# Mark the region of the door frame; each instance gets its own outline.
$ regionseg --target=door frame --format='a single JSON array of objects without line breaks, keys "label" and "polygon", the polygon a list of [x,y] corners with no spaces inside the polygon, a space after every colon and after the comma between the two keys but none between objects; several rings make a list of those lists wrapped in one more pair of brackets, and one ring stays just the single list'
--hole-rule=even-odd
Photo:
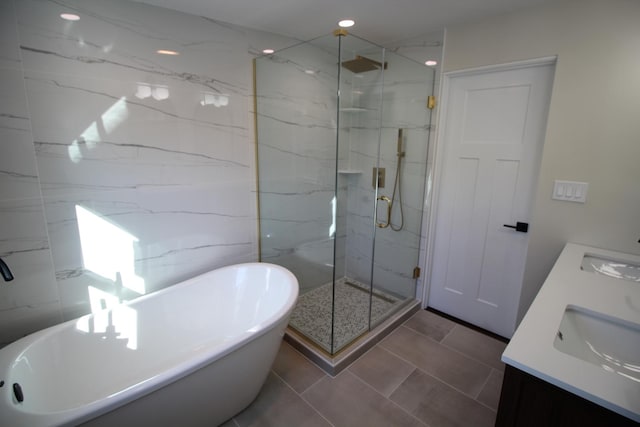
[{"label": "door frame", "polygon": [[[436,221],[439,209],[440,189],[440,184],[443,175],[444,161],[444,144],[446,133],[445,125],[447,120],[448,98],[452,78],[477,75],[488,73],[508,71],[537,66],[553,65],[557,63],[557,55],[499,64],[476,67],[442,73],[442,81],[440,89],[440,95],[434,151],[434,165],[431,198],[429,202],[431,207],[427,220],[426,252],[423,270],[425,272],[421,298],[421,308],[424,309],[428,306],[433,263],[435,240]],[[542,145],[542,151],[546,140],[546,128]],[[539,181],[540,162],[538,169],[537,180]],[[536,183],[534,197],[537,192],[537,182]],[[551,96],[553,96],[553,84],[552,82]]]}]

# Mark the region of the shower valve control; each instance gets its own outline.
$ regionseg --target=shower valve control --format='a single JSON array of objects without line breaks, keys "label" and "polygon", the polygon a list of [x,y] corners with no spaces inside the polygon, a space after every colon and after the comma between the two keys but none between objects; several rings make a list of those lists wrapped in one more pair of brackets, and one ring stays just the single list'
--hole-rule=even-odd
[{"label": "shower valve control", "polygon": [[378,168],[374,167],[373,169],[372,178],[372,187],[375,188],[384,188],[385,186],[385,181],[386,169],[384,168]]}]

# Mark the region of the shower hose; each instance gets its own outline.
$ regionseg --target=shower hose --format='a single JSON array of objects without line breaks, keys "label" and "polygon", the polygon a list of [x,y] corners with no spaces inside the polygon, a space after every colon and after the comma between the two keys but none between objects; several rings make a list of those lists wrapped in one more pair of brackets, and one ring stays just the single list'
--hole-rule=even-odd
[{"label": "shower hose", "polygon": [[400,224],[396,226],[392,222],[391,218],[389,219],[390,223],[390,226],[393,231],[398,231],[402,230],[404,224],[403,209],[402,204],[401,181],[401,171],[402,159],[405,155],[405,153],[402,149],[402,144],[403,130],[399,128],[398,133],[398,144],[397,155],[398,159],[395,178],[394,183],[394,188],[392,193],[391,202],[392,208],[395,202],[396,194],[397,191],[400,214]]}]

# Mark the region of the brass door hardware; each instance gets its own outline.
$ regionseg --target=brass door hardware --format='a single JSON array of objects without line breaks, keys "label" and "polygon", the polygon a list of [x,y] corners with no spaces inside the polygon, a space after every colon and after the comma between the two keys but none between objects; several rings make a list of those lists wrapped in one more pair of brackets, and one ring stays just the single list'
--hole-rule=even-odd
[{"label": "brass door hardware", "polygon": [[390,197],[384,196],[379,196],[376,201],[383,201],[387,203],[387,218],[386,222],[376,222],[377,227],[381,228],[385,228],[389,227],[391,218],[391,199],[388,198]]},{"label": "brass door hardware", "polygon": [[427,101],[427,108],[430,109],[434,109],[436,105],[436,97],[432,95],[429,95]]}]

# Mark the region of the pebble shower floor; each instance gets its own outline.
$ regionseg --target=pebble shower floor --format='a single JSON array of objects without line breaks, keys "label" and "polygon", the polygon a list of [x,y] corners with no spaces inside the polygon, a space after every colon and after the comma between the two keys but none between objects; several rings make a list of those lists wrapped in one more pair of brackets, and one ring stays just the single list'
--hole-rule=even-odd
[{"label": "pebble shower floor", "polygon": [[[369,287],[360,282],[344,277],[337,280],[335,290],[334,353],[338,351],[358,337],[368,331],[369,293]],[[327,352],[331,353],[332,283],[327,283],[299,296],[297,304],[291,316],[289,325],[313,341]],[[373,324],[398,306],[402,301],[391,294],[374,289],[371,305],[371,320]]]}]

